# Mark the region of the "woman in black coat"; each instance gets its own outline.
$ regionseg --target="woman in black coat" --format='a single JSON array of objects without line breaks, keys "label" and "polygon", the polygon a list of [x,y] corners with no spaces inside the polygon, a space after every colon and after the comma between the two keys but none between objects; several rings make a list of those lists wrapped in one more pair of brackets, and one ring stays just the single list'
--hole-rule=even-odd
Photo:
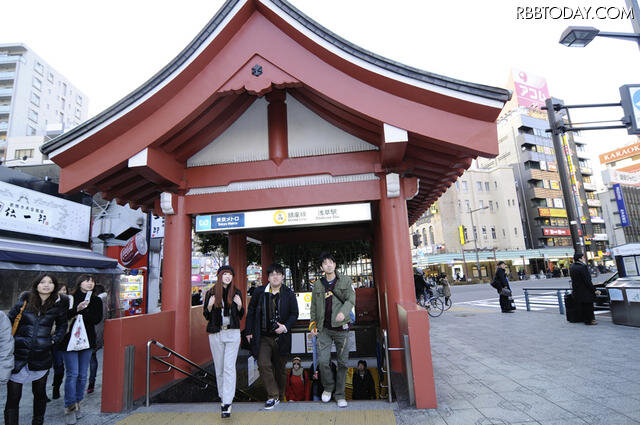
[{"label": "woman in black coat", "polygon": [[[505,269],[506,269],[506,265],[504,261],[500,261],[497,265],[497,269],[495,279],[498,284],[497,290],[499,295],[499,300],[502,313],[513,313],[513,310],[515,310],[515,306],[512,301],[511,290]],[[508,290],[508,292],[504,290]]]},{"label": "woman in black coat", "polygon": [[92,351],[96,346],[96,340],[95,325],[101,321],[103,313],[102,301],[92,293],[95,286],[95,281],[92,275],[81,275],[76,280],[76,286],[69,299],[69,308],[67,312],[67,318],[71,321],[83,320],[87,335],[89,347],[78,351],[68,351],[73,324],[57,349],[63,352],[64,365],[66,374],[64,386],[65,392],[64,396],[65,416],[66,423],[74,423],[80,409],[80,403],[83,399],[87,384],[88,370]]},{"label": "woman in black coat", "polygon": [[[52,364],[52,347],[63,339],[67,324],[66,313],[66,303],[61,302],[57,295],[58,283],[55,277],[49,274],[42,274],[33,283],[30,291],[21,295],[18,302],[10,311],[8,316],[13,325],[17,327],[14,337],[15,344],[14,355],[14,367],[7,387],[7,400],[4,412],[5,425],[17,425],[19,418],[19,405],[23,384],[31,382],[33,395],[33,413],[32,424],[43,424],[47,401],[46,392],[47,373]],[[51,333],[55,324],[55,333]]]},{"label": "woman in black coat", "polygon": [[241,340],[240,323],[244,313],[244,309],[242,301],[242,293],[232,282],[235,272],[231,266],[223,265],[217,272],[218,282],[206,293],[203,308],[203,315],[209,321],[206,329],[209,334],[209,341],[215,368],[217,388],[221,403],[221,418],[229,418],[231,414],[231,407],[236,388],[236,360]]}]

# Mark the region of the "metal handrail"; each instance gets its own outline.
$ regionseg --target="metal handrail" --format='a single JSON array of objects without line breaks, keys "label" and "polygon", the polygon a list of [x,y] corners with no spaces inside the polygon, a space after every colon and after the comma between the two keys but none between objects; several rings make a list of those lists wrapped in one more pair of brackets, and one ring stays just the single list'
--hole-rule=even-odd
[{"label": "metal handrail", "polygon": [[534,303],[530,301],[529,292],[527,291],[556,291],[558,301],[559,313],[565,315],[565,308],[561,292],[563,290],[565,295],[569,293],[573,288],[523,288],[525,298],[526,308],[527,311],[530,311],[531,304]]},{"label": "metal handrail", "polygon": [[[147,341],[146,356],[146,390],[145,403],[146,407],[150,407],[150,377],[151,373],[155,374],[166,373],[175,370],[205,385],[204,389],[213,384],[213,382],[204,379],[192,373],[186,371],[164,360],[171,357],[172,355],[182,360],[201,371],[207,376],[213,376],[210,372],[200,366],[192,361],[173,350],[167,347],[158,341],[152,339]],[[164,356],[151,356],[150,353],[152,343],[170,354]],[[166,370],[150,370],[150,362],[151,358],[168,367]],[[236,391],[240,392],[250,399],[253,398],[247,393],[237,388]]]},{"label": "metal handrail", "polygon": [[387,385],[379,384],[380,388],[387,388],[388,396],[388,401],[392,404],[391,379],[391,372],[389,355],[389,351],[404,351],[404,348],[389,347],[388,342],[388,337],[387,330],[383,328],[383,341],[385,352],[385,363],[386,369],[381,367],[382,372],[387,375]]}]

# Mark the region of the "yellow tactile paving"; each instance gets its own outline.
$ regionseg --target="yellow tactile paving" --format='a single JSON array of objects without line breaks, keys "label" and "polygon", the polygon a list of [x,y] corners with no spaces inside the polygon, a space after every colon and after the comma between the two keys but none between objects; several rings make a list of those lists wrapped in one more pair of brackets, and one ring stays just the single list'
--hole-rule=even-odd
[{"label": "yellow tactile paving", "polygon": [[218,412],[193,412],[185,413],[169,412],[147,413],[135,413],[115,425],[172,425],[176,424],[185,425],[215,425],[219,424],[232,425],[355,425],[397,425],[393,411],[389,410],[352,410],[330,411],[284,412],[273,411],[269,412],[262,411],[258,412],[233,412],[231,419],[221,419]]}]

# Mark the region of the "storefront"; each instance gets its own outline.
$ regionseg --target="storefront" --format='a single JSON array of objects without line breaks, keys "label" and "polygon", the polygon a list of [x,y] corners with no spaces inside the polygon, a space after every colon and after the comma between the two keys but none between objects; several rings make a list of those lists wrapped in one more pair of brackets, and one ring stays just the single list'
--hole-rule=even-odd
[{"label": "storefront", "polygon": [[[202,318],[191,310],[191,259],[192,231],[204,225],[221,226],[229,233],[229,257],[238,281],[247,281],[247,239],[260,241],[262,265],[271,264],[274,244],[283,237],[313,240],[349,236],[371,239],[373,282],[379,328],[388,330],[391,347],[402,347],[404,334],[409,338],[411,370],[406,367],[401,352],[392,352],[392,370],[412,374],[417,408],[436,407],[435,390],[426,311],[416,306],[407,229],[469,166],[477,155],[492,156],[498,153],[495,119],[511,94],[503,89],[470,83],[421,71],[374,55],[334,35],[286,3],[275,0],[231,0],[181,54],[134,93],[72,131],[46,144],[42,150],[61,167],[61,187],[64,192],[83,189],[166,216],[161,313],[108,323],[104,337],[119,344],[105,348],[105,375],[102,411],[119,411],[122,407],[122,344],[135,345],[136,363],[143,360],[144,340],[154,337],[198,362],[211,359],[207,346],[201,342]],[[370,219],[323,226],[322,220],[342,214],[342,208],[357,208],[366,204]],[[267,227],[299,222],[295,231],[269,231]],[[152,389],[167,384],[174,376],[153,376]],[[134,387],[134,397],[141,397],[140,387]],[[136,372],[135,381],[145,378]]]}]

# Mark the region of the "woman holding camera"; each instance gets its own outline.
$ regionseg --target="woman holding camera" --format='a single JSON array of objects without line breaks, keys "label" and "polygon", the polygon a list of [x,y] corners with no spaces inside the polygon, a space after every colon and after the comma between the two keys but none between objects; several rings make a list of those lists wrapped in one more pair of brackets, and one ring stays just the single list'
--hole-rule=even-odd
[{"label": "woman holding camera", "polygon": [[244,313],[241,291],[232,282],[235,272],[231,266],[226,265],[219,268],[217,282],[205,295],[203,314],[208,321],[207,330],[209,334],[209,341],[215,368],[218,393],[221,400],[221,418],[229,418],[231,414],[231,407],[236,387],[236,360],[240,344],[240,321]]},{"label": "woman holding camera", "polygon": [[[4,412],[5,425],[17,425],[19,420],[19,404],[21,397],[23,384],[31,383],[33,395],[33,413],[32,424],[43,424],[47,401],[46,392],[46,384],[48,372],[52,364],[52,347],[63,339],[66,329],[67,321],[65,313],[66,303],[60,301],[57,295],[58,283],[55,277],[49,274],[42,274],[33,283],[30,291],[21,295],[18,302],[10,311],[8,316],[15,330],[14,339],[15,343],[14,358],[14,366],[7,387],[7,399]],[[55,324],[55,333],[51,333]]]}]

